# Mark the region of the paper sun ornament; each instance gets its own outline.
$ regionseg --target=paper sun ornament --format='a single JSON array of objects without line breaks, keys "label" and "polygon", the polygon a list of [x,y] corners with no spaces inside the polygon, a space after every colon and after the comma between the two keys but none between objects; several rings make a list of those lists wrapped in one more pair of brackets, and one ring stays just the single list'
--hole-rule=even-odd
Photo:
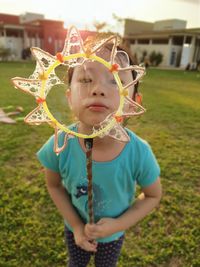
[{"label": "paper sun ornament", "polygon": [[[71,27],[68,31],[63,50],[62,52],[58,53],[54,56],[36,47],[31,48],[32,55],[35,57],[37,64],[34,72],[28,79],[19,77],[16,77],[12,79],[14,86],[35,97],[38,106],[25,117],[25,123],[38,125],[42,123],[49,123],[55,130],[55,144],[54,151],[59,154],[65,147],[68,138],[75,136],[83,138],[94,138],[98,136],[101,137],[108,135],[114,138],[126,142],[130,140],[128,135],[121,125],[124,117],[140,115],[145,112],[144,108],[129,97],[129,88],[138,82],[144,74],[145,70],[141,67],[127,63],[127,66],[121,66],[116,60],[120,53],[124,53],[128,61],[128,55],[123,51],[117,51],[117,36],[112,36],[93,45],[90,49],[85,48],[81,37],[78,31],[75,27]],[[65,125],[57,120],[52,114],[48,107],[46,100],[49,93],[52,87],[63,83],[57,76],[54,69],[62,64],[68,67],[75,67],[83,64],[87,61],[96,61],[104,65],[113,75],[118,87],[120,97],[119,106],[115,113],[110,114],[100,123],[98,127],[94,127],[92,133],[88,135],[82,133],[74,132]],[[130,83],[124,86],[123,86],[118,73],[127,70],[135,71],[137,73],[137,77]],[[108,62],[100,56],[95,55],[108,43],[112,43],[112,50],[110,54],[110,59]],[[61,130],[65,132],[65,141],[62,147],[58,148],[58,131]]]}]

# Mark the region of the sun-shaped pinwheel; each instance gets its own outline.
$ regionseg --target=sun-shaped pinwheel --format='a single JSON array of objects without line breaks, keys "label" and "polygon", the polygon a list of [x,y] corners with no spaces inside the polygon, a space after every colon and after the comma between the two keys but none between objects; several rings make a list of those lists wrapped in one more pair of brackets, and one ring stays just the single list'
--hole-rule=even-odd
[{"label": "sun-shaped pinwheel", "polygon": [[[114,138],[125,142],[129,141],[129,137],[121,125],[123,117],[141,115],[145,110],[144,108],[129,97],[129,88],[138,82],[144,74],[144,68],[135,65],[133,66],[129,65],[123,67],[116,63],[116,58],[121,51],[117,51],[117,36],[112,36],[93,45],[90,50],[84,47],[82,39],[77,29],[73,26],[69,30],[66,38],[64,47],[62,52],[58,53],[54,56],[36,47],[30,49],[37,62],[35,70],[31,76],[27,79],[19,77],[16,77],[12,79],[14,86],[34,96],[38,105],[36,108],[25,117],[25,122],[29,124],[33,124],[37,125],[45,122],[51,125],[55,130],[55,142],[54,151],[59,154],[65,147],[67,139],[73,136],[77,136],[83,138],[93,138],[98,136],[102,137],[108,135]],[[120,101],[119,106],[116,112],[109,115],[107,117],[103,122],[101,122],[98,128],[94,128],[92,134],[88,135],[72,131],[65,125],[57,121],[48,108],[46,100],[48,93],[54,85],[62,84],[62,83],[55,73],[55,68],[62,64],[72,67],[82,64],[88,60],[92,60],[102,63],[113,75],[118,86],[120,97]],[[122,84],[118,73],[118,71],[136,70],[137,74],[136,79],[124,86]],[[101,50],[106,44],[112,42],[113,44],[109,62],[95,54]],[[58,148],[58,130],[61,130],[65,132],[65,141],[62,147]]]}]

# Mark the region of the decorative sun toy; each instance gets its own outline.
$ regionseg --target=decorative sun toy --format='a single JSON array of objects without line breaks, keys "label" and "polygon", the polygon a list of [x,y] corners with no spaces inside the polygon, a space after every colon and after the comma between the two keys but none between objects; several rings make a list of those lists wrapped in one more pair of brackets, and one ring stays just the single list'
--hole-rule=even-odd
[{"label": "decorative sun toy", "polygon": [[[112,36],[94,45],[91,49],[85,48],[78,30],[73,26],[68,31],[67,37],[65,41],[64,47],[62,52],[58,53],[54,56],[36,47],[30,49],[37,62],[35,70],[31,76],[27,79],[26,78],[16,77],[12,79],[14,86],[34,96],[38,105],[34,110],[27,115],[24,119],[26,123],[38,125],[42,123],[49,123],[55,130],[55,142],[54,151],[59,154],[65,147],[67,139],[75,136],[86,139],[90,138],[101,137],[108,135],[114,138],[126,142],[130,140],[128,135],[121,125],[124,117],[134,116],[143,114],[146,110],[144,108],[129,97],[129,88],[138,82],[144,74],[145,72],[144,68],[139,66],[127,64],[126,68],[117,63],[118,53],[123,52],[117,50],[117,36]],[[115,113],[110,114],[100,123],[98,127],[93,127],[92,134],[88,135],[70,130],[66,125],[58,121],[52,114],[48,107],[46,100],[49,93],[52,87],[63,83],[57,76],[55,73],[55,68],[61,65],[65,65],[67,67],[75,67],[83,64],[87,61],[96,61],[104,65],[113,75],[118,87],[120,97],[119,106]],[[136,79],[127,85],[123,85],[119,76],[119,71],[128,71],[126,70],[136,71],[137,75]],[[107,61],[101,57],[96,55],[107,43],[113,43],[112,50],[110,54],[110,60]],[[61,130],[65,132],[65,141],[63,147],[58,147],[58,131]]]}]

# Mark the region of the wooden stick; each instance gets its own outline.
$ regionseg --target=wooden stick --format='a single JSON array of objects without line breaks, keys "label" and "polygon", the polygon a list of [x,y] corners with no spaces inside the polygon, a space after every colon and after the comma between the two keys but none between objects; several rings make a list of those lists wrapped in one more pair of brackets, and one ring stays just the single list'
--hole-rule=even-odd
[{"label": "wooden stick", "polygon": [[88,188],[88,205],[89,219],[89,223],[92,224],[94,223],[94,219],[93,204],[93,194],[92,177],[92,153],[93,139],[85,138],[84,141],[86,149],[87,168]]}]

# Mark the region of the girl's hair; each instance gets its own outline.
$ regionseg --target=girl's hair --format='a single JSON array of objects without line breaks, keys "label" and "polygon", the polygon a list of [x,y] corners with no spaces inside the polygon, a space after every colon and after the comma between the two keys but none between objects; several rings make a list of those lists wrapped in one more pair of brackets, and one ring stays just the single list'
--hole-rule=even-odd
[{"label": "girl's hair", "polygon": [[[84,41],[84,45],[86,48],[87,49],[91,49],[91,48],[94,44],[95,43],[102,41],[102,40],[111,36],[111,34],[99,33],[94,36],[88,36],[86,40]],[[122,51],[126,53],[128,55],[129,59],[130,65],[135,65],[136,63],[134,60],[130,50],[128,47],[122,44],[118,44],[120,45],[117,45],[117,51]],[[69,85],[71,82],[74,70],[74,68],[69,68],[68,70],[68,74],[67,81]],[[138,81],[134,86],[134,90],[133,92],[132,99],[135,100],[136,96],[136,95],[138,92]],[[105,47],[111,51],[113,46],[112,42],[105,45]],[[136,79],[137,73],[134,69],[132,72],[133,80]]]}]

